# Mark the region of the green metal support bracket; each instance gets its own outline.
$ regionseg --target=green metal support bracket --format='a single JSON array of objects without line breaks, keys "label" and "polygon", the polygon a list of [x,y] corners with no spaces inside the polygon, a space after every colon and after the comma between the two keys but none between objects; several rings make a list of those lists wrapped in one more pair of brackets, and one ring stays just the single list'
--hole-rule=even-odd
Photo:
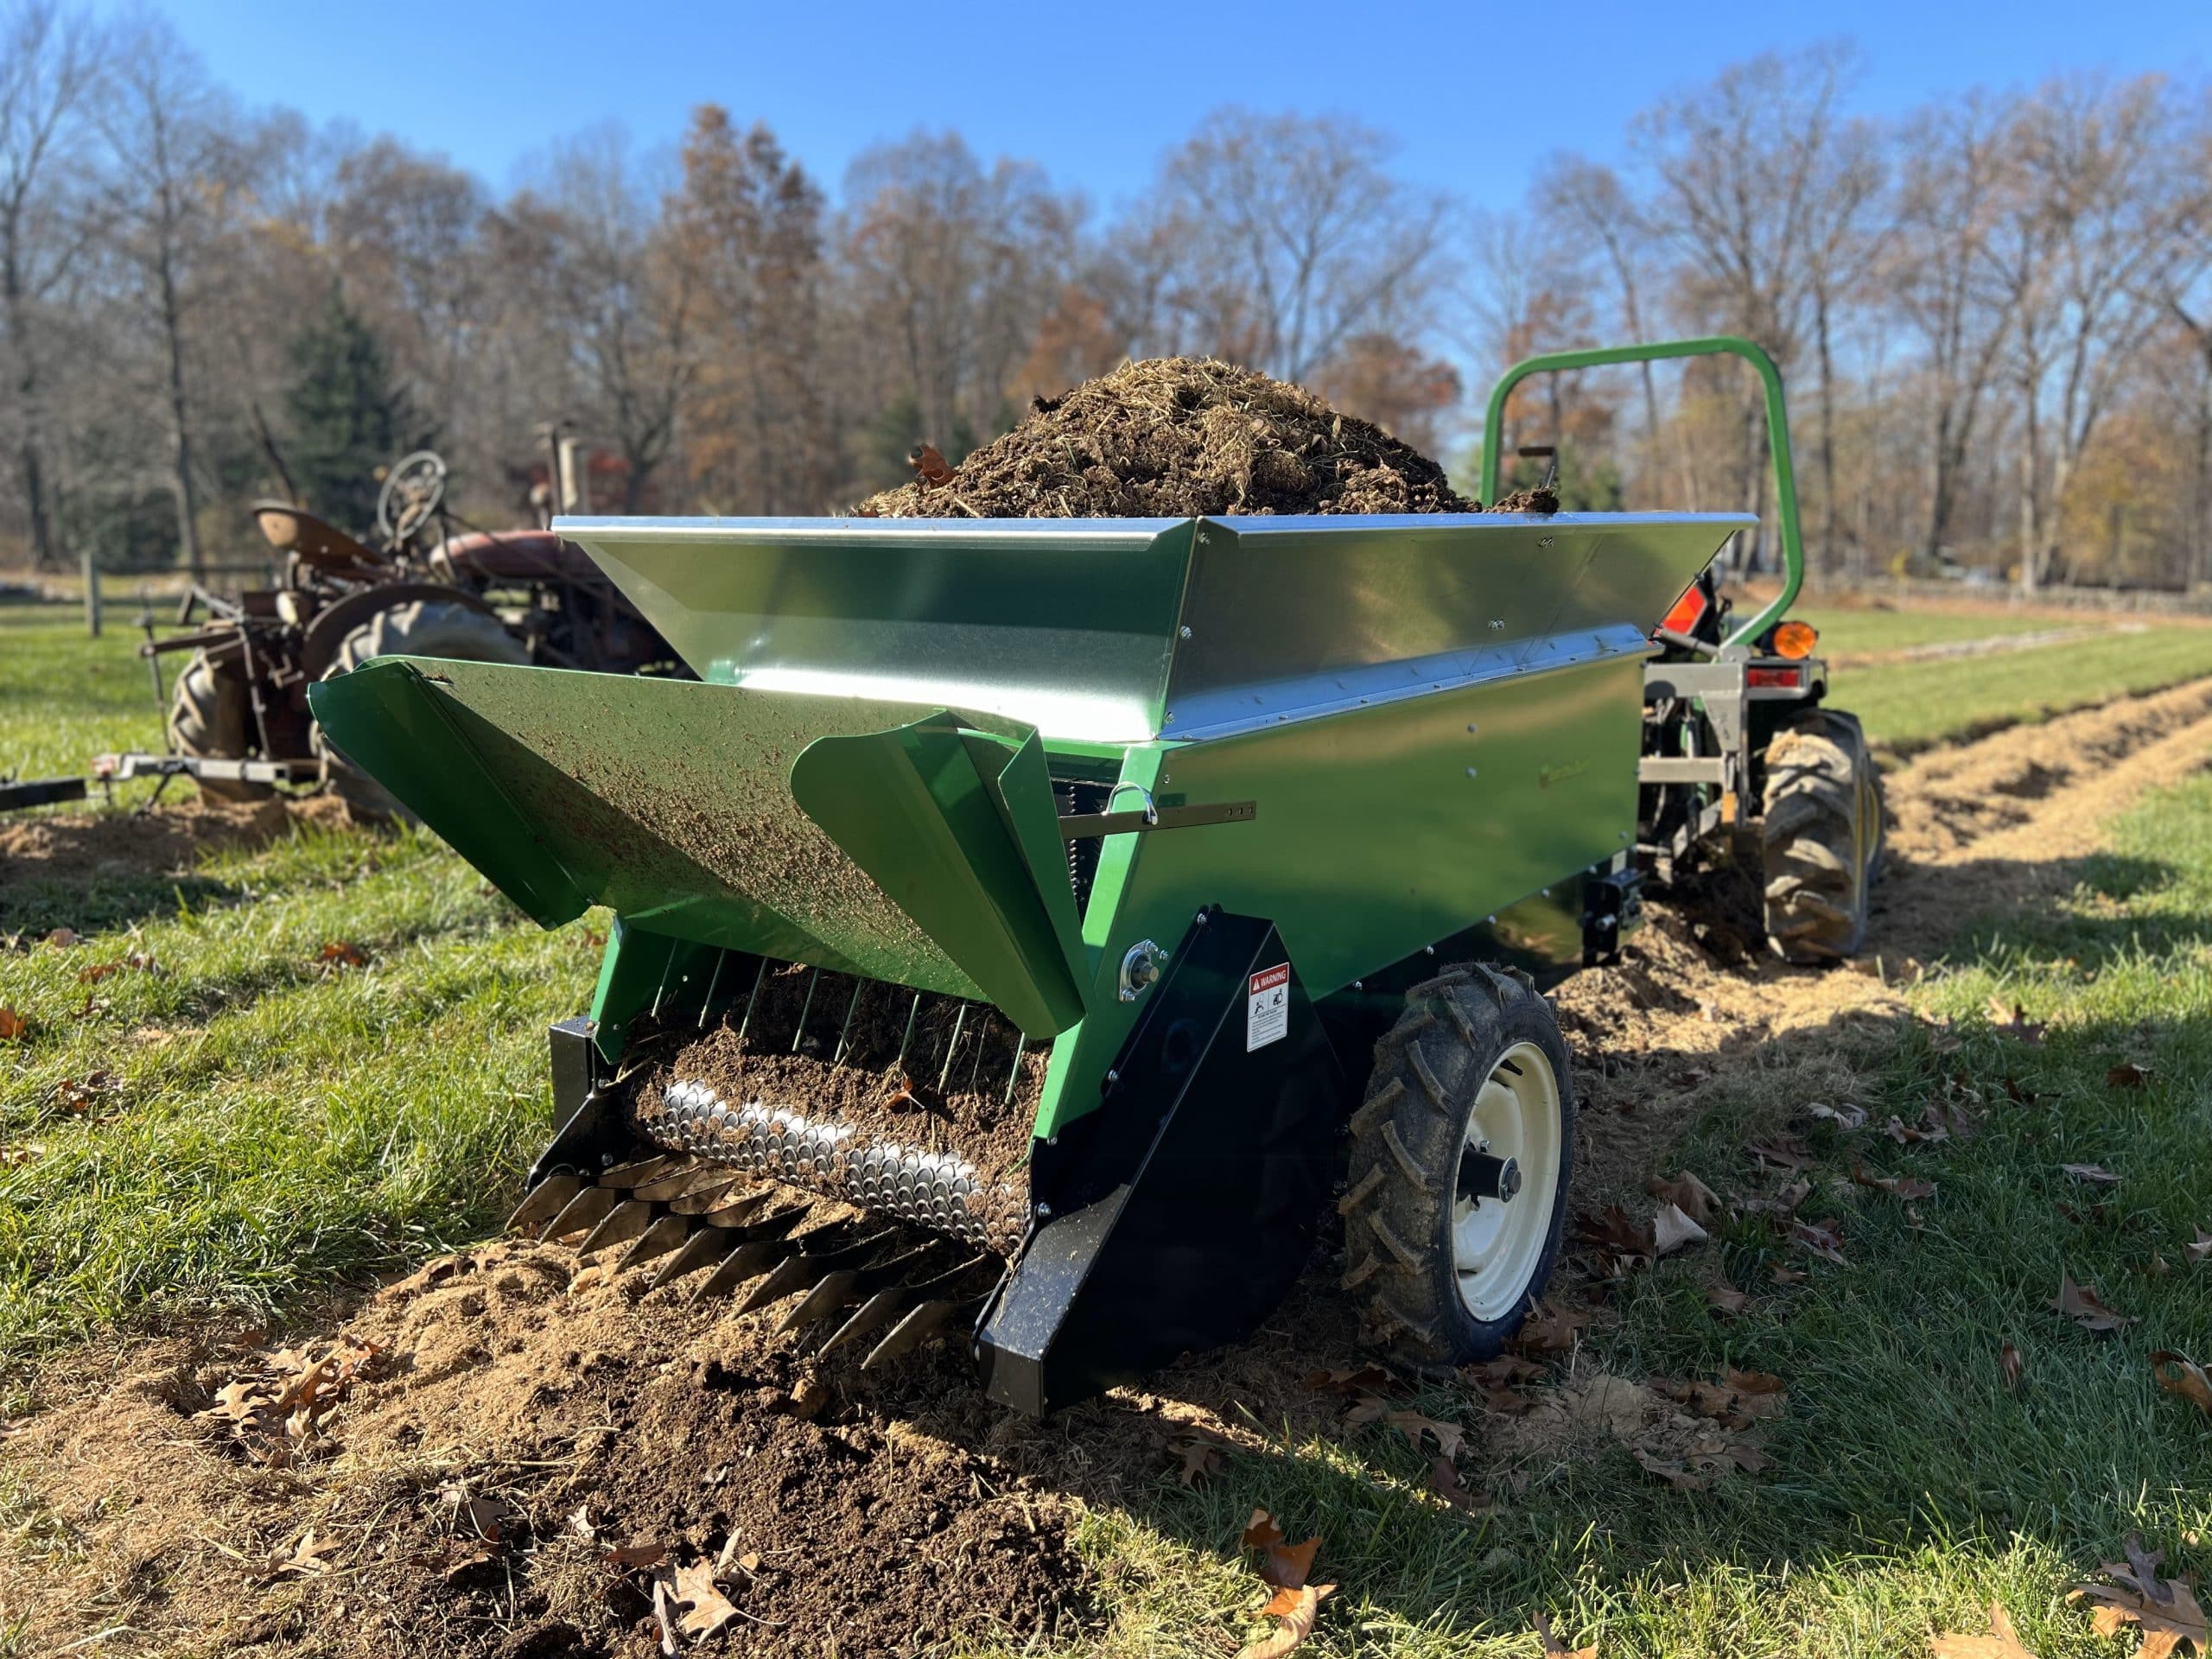
[{"label": "green metal support bracket", "polygon": [[1784,615],[1800,594],[1804,571],[1804,561],[1783,389],[1779,371],[1763,346],[1736,335],[1703,338],[1541,353],[1516,363],[1498,378],[1491,393],[1484,419],[1480,495],[1488,503],[1498,495],[1503,410],[1512,390],[1530,375],[1705,355],[1733,354],[1751,364],[1762,380],[1784,559],[1784,584],[1777,596],[1748,621],[1737,627],[1725,643],[1732,645],[1751,639]]}]

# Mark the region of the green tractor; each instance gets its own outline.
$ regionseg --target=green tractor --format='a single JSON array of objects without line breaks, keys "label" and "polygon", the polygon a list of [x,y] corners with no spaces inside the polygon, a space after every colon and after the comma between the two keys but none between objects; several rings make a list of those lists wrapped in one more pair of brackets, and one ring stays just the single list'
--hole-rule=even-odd
[{"label": "green tractor", "polygon": [[1717,561],[1698,574],[1652,632],[1657,652],[1647,667],[1637,852],[1645,868],[1664,880],[1700,862],[1750,875],[1761,897],[1764,932],[1775,953],[1796,963],[1827,963],[1857,955],[1866,938],[1870,889],[1879,863],[1885,820],[1878,770],[1856,716],[1826,706],[1827,676],[1811,625],[1787,616],[1802,586],[1804,563],[1783,384],[1770,357],[1755,343],[1735,336],[1544,353],[1516,364],[1497,380],[1489,400],[1483,461],[1483,499],[1497,499],[1504,406],[1514,387],[1533,375],[1709,354],[1735,354],[1751,364],[1762,379],[1783,563],[1782,589],[1746,621],[1734,622]]},{"label": "green tractor", "polygon": [[[1751,519],[1738,514],[1474,515],[1096,519],[565,519],[560,524],[671,643],[696,682],[441,659],[380,658],[309,690],[328,738],[545,926],[606,905],[615,912],[589,1014],[551,1031],[557,1133],[534,1167],[515,1224],[647,1275],[644,1294],[737,1295],[741,1311],[772,1310],[823,1367],[892,1365],[935,1336],[965,1344],[992,1398],[1040,1414],[1255,1330],[1305,1267],[1332,1208],[1344,1219],[1344,1284],[1377,1341],[1425,1365],[1497,1354],[1541,1293],[1560,1248],[1573,1156],[1573,1068],[1541,986],[1620,949],[1645,865],[1675,845],[1666,812],[1698,838],[1738,827],[1723,799],[1732,785],[1783,817],[1821,683],[1806,658],[1741,639],[1697,617],[1654,653],[1653,630]],[[1730,708],[1777,709],[1728,728]]]}]

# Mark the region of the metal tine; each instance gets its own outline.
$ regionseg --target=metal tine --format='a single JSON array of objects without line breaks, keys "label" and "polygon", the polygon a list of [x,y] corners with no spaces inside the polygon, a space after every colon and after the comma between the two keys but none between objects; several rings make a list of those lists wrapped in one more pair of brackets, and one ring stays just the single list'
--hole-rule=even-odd
[{"label": "metal tine", "polygon": [[554,1217],[587,1185],[581,1177],[572,1174],[550,1175],[529,1192],[507,1222],[507,1231],[522,1232]]},{"label": "metal tine", "polygon": [[741,1230],[738,1242],[712,1274],[695,1288],[690,1300],[695,1303],[723,1294],[768,1270],[799,1248],[799,1242],[785,1236],[806,1211],[795,1208]]},{"label": "metal tine", "polygon": [[692,1218],[675,1214],[663,1214],[633,1241],[614,1264],[613,1271],[617,1274],[677,1249],[700,1224]]},{"label": "metal tine", "polygon": [[764,1190],[730,1197],[731,1187],[746,1184],[751,1178],[742,1173],[731,1173],[712,1184],[700,1185],[667,1203],[671,1213],[690,1216],[718,1215],[731,1211],[750,1212],[768,1202],[769,1193]]},{"label": "metal tine", "polygon": [[970,1003],[964,1000],[960,1003],[956,1017],[955,1026],[949,1040],[944,1059],[936,1089],[940,1096],[944,1094],[957,1054]]},{"label": "metal tine", "polygon": [[986,1298],[979,1296],[958,1301],[940,1299],[926,1301],[914,1307],[882,1338],[862,1362],[862,1370],[873,1368],[914,1351],[942,1327],[953,1322],[970,1322],[980,1314]]},{"label": "metal tine", "polygon": [[747,995],[745,1014],[741,1016],[737,1035],[738,1043],[741,1046],[758,1002],[758,996],[768,964],[768,958],[764,955],[760,960],[754,982]]},{"label": "metal tine", "polygon": [[798,1052],[804,1037],[806,1022],[810,1014],[811,1005],[822,976],[822,969],[817,967],[813,969],[810,976],[802,1009],[796,1024],[789,1052],[795,1053]]},{"label": "metal tine", "polygon": [[1020,1078],[1027,1043],[1026,1033],[1017,1030],[1014,1057],[1002,1098],[1002,1104],[1010,1103]]},{"label": "metal tine", "polygon": [[899,1048],[893,1060],[892,1069],[894,1072],[903,1068],[907,1050],[911,1043],[923,993],[918,990],[915,994]]},{"label": "metal tine", "polygon": [[667,1256],[655,1271],[647,1288],[650,1293],[711,1262],[718,1262],[743,1243],[740,1234],[703,1226],[689,1236],[678,1249]]},{"label": "metal tine", "polygon": [[606,1188],[626,1190],[660,1179],[677,1168],[680,1160],[671,1154],[659,1154],[645,1159],[609,1168],[594,1178],[596,1185]]},{"label": "metal tine", "polygon": [[622,1200],[620,1191],[601,1185],[586,1185],[544,1227],[540,1236],[554,1238],[594,1226]]},{"label": "metal tine", "polygon": [[644,1233],[654,1219],[654,1210],[652,1205],[632,1199],[621,1203],[594,1226],[576,1248],[579,1255],[589,1254],[601,1248],[627,1242]]},{"label": "metal tine", "polygon": [[918,1263],[935,1254],[934,1245],[925,1244],[874,1264],[833,1270],[820,1280],[775,1327],[778,1333],[793,1331],[828,1318],[861,1300],[885,1285],[894,1283]]},{"label": "metal tine", "polygon": [[854,1239],[852,1232],[861,1223],[835,1223],[790,1241],[796,1247],[751,1289],[734,1311],[740,1313],[749,1313],[791,1294],[810,1282],[813,1276],[823,1271],[867,1263],[893,1235],[886,1229]]},{"label": "metal tine", "polygon": [[[681,1277],[710,1262],[720,1263],[741,1247],[763,1240],[777,1238],[787,1232],[807,1213],[808,1205],[794,1205],[759,1220],[747,1223],[737,1214],[723,1221],[724,1212],[711,1212],[685,1242],[658,1271],[647,1287],[649,1291]],[[742,1207],[748,1214],[756,1207],[750,1199]]]},{"label": "metal tine", "polygon": [[831,1061],[833,1066],[842,1064],[847,1049],[850,1026],[863,988],[868,982],[855,976],[853,992],[840,1028],[839,1037]]},{"label": "metal tine", "polygon": [[889,1287],[870,1295],[818,1349],[817,1357],[856,1341],[903,1317],[912,1306],[943,1295],[984,1267],[991,1258],[978,1255],[931,1279]]},{"label": "metal tine", "polygon": [[726,1167],[701,1162],[678,1170],[659,1179],[636,1185],[632,1195],[641,1201],[664,1203],[709,1185],[726,1183],[731,1173]]}]

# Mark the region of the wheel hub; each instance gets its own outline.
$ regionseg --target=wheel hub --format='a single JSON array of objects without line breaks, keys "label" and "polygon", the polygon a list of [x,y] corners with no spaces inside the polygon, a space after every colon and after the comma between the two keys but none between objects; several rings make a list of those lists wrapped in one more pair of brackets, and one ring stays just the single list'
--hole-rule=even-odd
[{"label": "wheel hub", "polygon": [[1550,1062],[1541,1047],[1522,1041],[1501,1054],[1478,1091],[1467,1116],[1455,1180],[1450,1228],[1452,1268],[1461,1300],[1474,1317],[1486,1321],[1507,1318],[1520,1303],[1541,1267],[1555,1205],[1561,1155],[1560,1087]]}]

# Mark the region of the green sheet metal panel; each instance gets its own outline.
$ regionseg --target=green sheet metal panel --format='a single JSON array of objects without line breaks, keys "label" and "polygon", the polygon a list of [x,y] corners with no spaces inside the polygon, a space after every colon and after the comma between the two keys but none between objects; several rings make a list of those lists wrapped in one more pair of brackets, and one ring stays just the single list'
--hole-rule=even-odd
[{"label": "green sheet metal panel", "polygon": [[[1046,1036],[1081,1017],[1076,969],[1065,950],[1073,923],[1039,887],[1030,858],[1053,807],[1034,732],[1014,722],[870,700],[781,695],[685,682],[393,658],[315,688],[315,707],[332,739],[544,925],[558,925],[598,902],[658,934],[758,952],[998,1003],[1028,1030]],[[867,869],[793,796],[794,766],[823,817],[853,839]]]},{"label": "green sheet metal panel", "polygon": [[1093,1080],[1112,1059],[1136,1011],[1116,1000],[1115,980],[1124,951],[1144,938],[1171,947],[1206,903],[1274,920],[1313,995],[1320,997],[1622,851],[1635,828],[1643,655],[1615,652],[1548,670],[1376,706],[1325,720],[1296,721],[1223,739],[1133,752],[1129,777],[1152,783],[1158,804],[1253,800],[1252,821],[1108,837],[1084,934],[1098,952],[1087,1019],[1057,1044],[1040,1133],[1097,1103]]},{"label": "green sheet metal panel", "polygon": [[583,547],[704,680],[773,690],[875,697],[1016,715],[1052,738],[1109,742],[1141,741],[1157,730],[1192,531],[1191,519],[988,521],[855,519],[562,518],[556,528]]}]

